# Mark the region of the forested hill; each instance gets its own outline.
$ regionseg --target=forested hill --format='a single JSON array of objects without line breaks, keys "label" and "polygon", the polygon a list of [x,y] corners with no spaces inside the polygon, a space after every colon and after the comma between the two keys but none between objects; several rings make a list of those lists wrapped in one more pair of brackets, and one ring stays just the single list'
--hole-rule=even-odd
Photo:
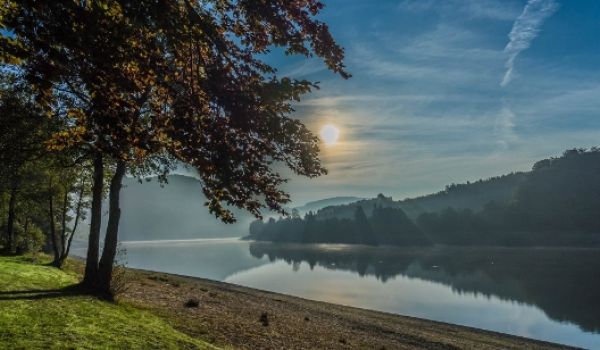
[{"label": "forested hill", "polygon": [[343,243],[417,245],[436,243],[456,245],[600,245],[600,158],[600,148],[567,150],[561,157],[546,159],[535,163],[530,172],[517,173],[468,184],[448,186],[444,191],[432,195],[399,201],[380,195],[374,199],[359,201],[352,204],[325,208],[316,213],[309,213],[303,219],[299,216],[266,222],[254,221],[250,227],[250,238],[258,240],[312,243]]},{"label": "forested hill", "polygon": [[342,196],[340,197],[336,197],[330,198],[309,202],[301,206],[293,208],[297,210],[300,215],[304,215],[310,212],[317,212],[323,208],[328,207],[341,206],[363,200],[363,198],[348,196]]},{"label": "forested hill", "polygon": [[443,190],[433,194],[396,201],[381,194],[374,198],[357,201],[346,205],[330,206],[316,212],[317,219],[338,218],[352,218],[357,206],[361,206],[367,215],[371,215],[374,207],[386,207],[402,209],[411,219],[416,219],[420,214],[428,212],[437,212],[449,207],[457,209],[470,209],[474,211],[479,211],[489,202],[507,203],[512,199],[517,188],[526,178],[528,173],[518,172],[473,182],[467,182],[463,184],[450,184]]}]

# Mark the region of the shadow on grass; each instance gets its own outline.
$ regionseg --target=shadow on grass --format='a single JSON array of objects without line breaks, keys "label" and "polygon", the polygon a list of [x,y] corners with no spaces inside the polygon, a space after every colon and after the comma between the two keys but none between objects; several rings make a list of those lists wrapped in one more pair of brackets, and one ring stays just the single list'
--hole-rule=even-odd
[{"label": "shadow on grass", "polygon": [[0,302],[14,300],[33,300],[48,299],[79,296],[84,295],[92,295],[97,296],[88,289],[83,287],[79,283],[62,288],[56,289],[35,289],[27,290],[5,291],[0,291]]}]

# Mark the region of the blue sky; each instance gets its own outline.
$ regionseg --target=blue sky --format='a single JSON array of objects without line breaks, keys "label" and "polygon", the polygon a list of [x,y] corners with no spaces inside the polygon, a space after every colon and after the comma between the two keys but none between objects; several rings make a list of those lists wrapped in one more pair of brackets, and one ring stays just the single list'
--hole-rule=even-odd
[{"label": "blue sky", "polygon": [[326,0],[326,7],[319,19],[328,23],[336,39],[346,49],[348,69],[354,77],[346,81],[332,74],[317,60],[284,57],[274,54],[268,58],[279,68],[279,75],[320,81],[322,89],[306,97],[297,107],[296,117],[302,119],[316,134],[322,125],[332,123],[341,129],[340,142],[333,146],[323,146],[322,160],[330,171],[329,175],[313,180],[294,178],[287,187],[296,203],[338,195],[352,195],[371,197],[381,192],[397,199],[436,191],[453,182],[463,182],[530,168],[535,160],[557,155],[567,148],[600,146],[600,0],[398,0],[394,1]]}]

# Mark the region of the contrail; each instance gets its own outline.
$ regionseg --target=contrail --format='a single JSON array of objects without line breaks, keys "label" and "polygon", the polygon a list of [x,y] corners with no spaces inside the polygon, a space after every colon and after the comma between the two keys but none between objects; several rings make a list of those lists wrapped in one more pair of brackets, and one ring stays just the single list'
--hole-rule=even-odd
[{"label": "contrail", "polygon": [[553,0],[529,0],[520,16],[515,21],[509,36],[510,41],[503,51],[508,55],[508,59],[506,65],[507,70],[500,84],[501,86],[505,86],[511,82],[514,69],[514,63],[517,56],[523,51],[530,47],[531,42],[538,36],[541,27],[544,21],[554,13],[558,8],[558,4]]}]

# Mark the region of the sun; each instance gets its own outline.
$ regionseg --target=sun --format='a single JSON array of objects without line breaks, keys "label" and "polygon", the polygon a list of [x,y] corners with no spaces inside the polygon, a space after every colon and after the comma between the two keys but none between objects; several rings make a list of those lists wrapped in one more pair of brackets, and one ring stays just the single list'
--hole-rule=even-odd
[{"label": "sun", "polygon": [[339,129],[335,126],[331,124],[325,124],[320,130],[320,137],[323,142],[327,145],[334,145],[337,143],[340,133]]}]

